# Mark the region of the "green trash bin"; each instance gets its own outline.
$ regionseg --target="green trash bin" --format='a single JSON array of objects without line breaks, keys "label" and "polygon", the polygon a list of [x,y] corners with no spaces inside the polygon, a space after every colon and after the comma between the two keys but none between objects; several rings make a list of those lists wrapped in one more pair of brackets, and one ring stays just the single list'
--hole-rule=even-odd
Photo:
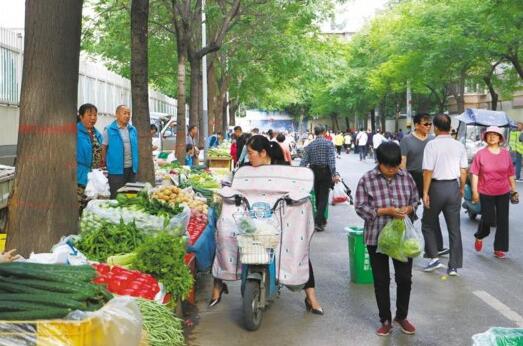
[{"label": "green trash bin", "polygon": [[347,232],[348,238],[349,256],[350,272],[351,282],[358,284],[373,284],[373,279],[372,270],[370,262],[370,258],[364,240],[362,227],[353,226],[344,228]]}]

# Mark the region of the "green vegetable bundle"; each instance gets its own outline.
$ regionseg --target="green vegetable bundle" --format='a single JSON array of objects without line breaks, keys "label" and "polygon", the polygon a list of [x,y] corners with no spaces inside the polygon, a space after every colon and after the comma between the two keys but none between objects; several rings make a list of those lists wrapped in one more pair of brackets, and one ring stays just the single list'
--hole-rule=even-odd
[{"label": "green vegetable bundle", "polygon": [[94,311],[102,307],[113,296],[102,286],[95,285],[90,282],[96,275],[96,271],[90,266],[51,265],[20,262],[0,264],[0,320],[29,320],[63,318],[70,312],[74,310]]},{"label": "green vegetable bundle", "polygon": [[407,259],[402,250],[402,246],[405,230],[405,225],[403,219],[393,219],[386,224],[379,234],[378,239],[378,251],[391,257],[395,259],[403,262],[407,262]]},{"label": "green vegetable bundle", "polygon": [[[422,245],[412,232],[416,232],[411,228],[408,231],[404,219],[393,219],[387,223],[378,236],[378,251],[387,255],[395,259],[403,262],[407,262],[408,258],[413,258],[419,256],[422,252]],[[413,227],[409,221],[410,226],[408,227]]]},{"label": "green vegetable bundle", "polygon": [[148,273],[152,275],[165,286],[167,292],[171,293],[175,301],[187,297],[193,285],[193,278],[189,269],[184,262],[184,258],[186,247],[184,238],[174,236],[166,232],[161,232],[153,236],[148,237],[143,244],[136,249],[136,259],[132,266],[140,271]]},{"label": "green vegetable bundle", "polygon": [[113,207],[120,207],[129,208],[136,211],[142,211],[146,213],[151,215],[160,216],[168,219],[179,214],[183,211],[183,207],[178,204],[173,204],[165,203],[156,199],[151,199],[144,190],[135,197],[128,197],[123,194],[118,194],[116,199],[118,203]]},{"label": "green vegetable bundle", "polygon": [[114,224],[97,217],[89,213],[85,213],[80,223],[80,238],[75,242],[75,246],[89,259],[101,262],[105,262],[109,256],[121,254],[126,254],[132,252],[138,246],[143,243],[145,236],[136,226],[134,222],[126,224],[121,220],[119,224]]},{"label": "green vegetable bundle", "polygon": [[170,309],[163,305],[159,304],[154,301],[142,299],[137,299],[136,301],[139,306],[143,320],[143,325],[145,330],[148,343],[152,346],[181,346],[185,344],[181,319],[175,317]]},{"label": "green vegetable bundle", "polygon": [[210,148],[208,152],[208,157],[211,158],[225,158],[230,159],[231,157],[231,156],[228,149],[218,148]]}]

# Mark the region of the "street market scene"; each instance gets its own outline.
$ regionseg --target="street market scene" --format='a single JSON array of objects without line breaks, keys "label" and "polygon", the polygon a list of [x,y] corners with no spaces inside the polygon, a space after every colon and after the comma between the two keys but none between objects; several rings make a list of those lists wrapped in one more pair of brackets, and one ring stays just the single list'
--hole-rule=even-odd
[{"label": "street market scene", "polygon": [[0,346],[33,345],[43,346],[412,345],[523,346],[523,205],[520,201],[523,145],[523,2],[508,0],[312,0],[305,1],[225,0],[0,0]]}]

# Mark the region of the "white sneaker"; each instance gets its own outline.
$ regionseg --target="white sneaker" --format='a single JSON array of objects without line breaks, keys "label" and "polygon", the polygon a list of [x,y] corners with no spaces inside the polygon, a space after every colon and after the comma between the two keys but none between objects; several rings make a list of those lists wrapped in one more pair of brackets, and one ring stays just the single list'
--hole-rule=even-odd
[{"label": "white sneaker", "polygon": [[436,259],[431,259],[429,263],[425,266],[423,270],[426,272],[431,272],[439,268],[443,267],[443,265],[439,260],[438,258],[434,258]]}]

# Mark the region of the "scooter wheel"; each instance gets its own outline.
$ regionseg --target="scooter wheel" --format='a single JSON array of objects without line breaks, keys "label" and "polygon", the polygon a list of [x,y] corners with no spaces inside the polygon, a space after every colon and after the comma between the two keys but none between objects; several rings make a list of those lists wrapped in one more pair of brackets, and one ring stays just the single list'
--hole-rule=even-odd
[{"label": "scooter wheel", "polygon": [[246,329],[250,331],[254,331],[258,329],[261,325],[263,317],[263,308],[260,303],[260,285],[259,281],[255,280],[248,280],[245,286],[243,298],[243,312],[245,324]]}]

